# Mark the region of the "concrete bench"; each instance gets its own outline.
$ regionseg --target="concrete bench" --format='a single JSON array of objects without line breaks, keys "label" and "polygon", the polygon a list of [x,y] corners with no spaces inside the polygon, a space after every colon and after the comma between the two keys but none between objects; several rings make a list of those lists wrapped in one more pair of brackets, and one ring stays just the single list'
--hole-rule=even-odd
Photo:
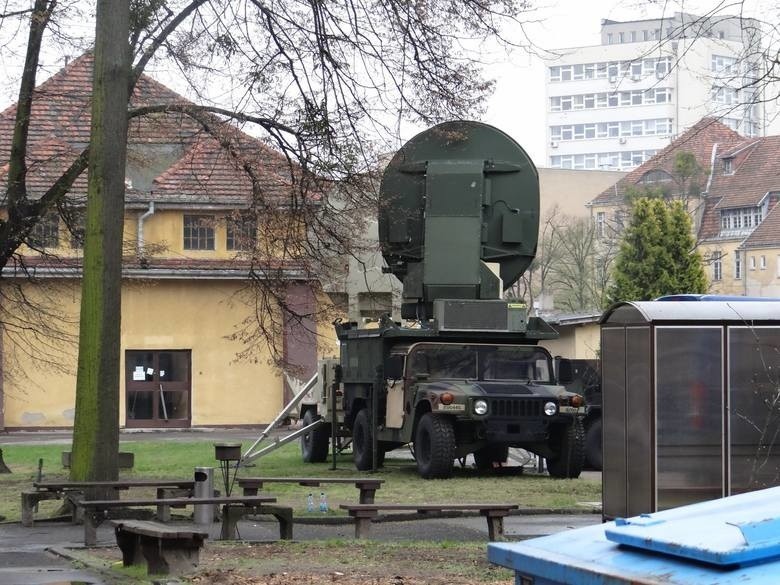
[{"label": "concrete bench", "polygon": [[377,517],[380,510],[395,511],[404,511],[415,512],[419,514],[427,514],[440,513],[446,511],[477,511],[486,518],[488,530],[489,540],[494,541],[504,540],[503,519],[510,511],[518,508],[518,504],[479,504],[474,504],[341,504],[340,508],[346,510],[355,520],[355,537],[359,539],[368,537],[370,531],[371,521]]},{"label": "concrete bench", "polygon": [[[104,518],[109,510],[134,507],[158,506],[162,505],[171,506],[184,506],[204,504],[216,504],[222,506],[222,539],[235,538],[236,531],[235,523],[242,515],[233,510],[234,507],[250,509],[262,514],[264,504],[276,503],[276,498],[268,496],[232,496],[224,497],[147,499],[123,500],[82,500],[75,504],[84,510],[84,538],[86,546],[94,546],[97,541],[97,528]],[[277,516],[273,511],[267,512],[276,516],[280,523],[280,534],[283,539],[285,535],[292,533],[292,511],[290,507],[289,514],[282,513]]]},{"label": "concrete bench", "polygon": [[199,552],[208,535],[207,531],[178,527],[147,521],[122,520],[113,522],[117,543],[122,553],[123,565],[126,566],[147,564],[147,574],[177,574],[194,569],[199,564]]},{"label": "concrete bench", "polygon": [[[62,499],[70,505],[74,515],[73,520],[79,522],[77,502],[83,499],[85,490],[96,489],[111,489],[119,491],[124,491],[133,488],[156,488],[158,500],[173,496],[191,496],[194,488],[194,480],[154,479],[149,480],[90,481],[69,481],[33,482],[33,490],[21,492],[21,520],[23,526],[30,527],[34,525],[34,514],[35,508],[40,501],[58,499]],[[157,517],[161,520],[168,520],[170,516],[170,508],[162,504],[157,511]]]},{"label": "concrete bench", "polygon": [[278,477],[256,477],[252,478],[239,478],[236,480],[238,484],[242,489],[244,495],[257,495],[258,491],[267,483],[295,483],[302,486],[314,487],[318,487],[324,484],[353,484],[359,491],[359,502],[362,504],[370,504],[374,502],[376,492],[384,481],[380,479],[352,478],[310,478]]}]

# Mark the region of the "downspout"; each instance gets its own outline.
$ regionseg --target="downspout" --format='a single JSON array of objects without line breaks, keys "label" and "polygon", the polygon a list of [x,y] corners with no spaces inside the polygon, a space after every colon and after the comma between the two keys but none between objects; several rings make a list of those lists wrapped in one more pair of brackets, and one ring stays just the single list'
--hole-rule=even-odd
[{"label": "downspout", "polygon": [[155,213],[154,201],[150,201],[148,210],[138,217],[137,224],[137,255],[142,258],[144,251],[144,221],[149,217]]}]

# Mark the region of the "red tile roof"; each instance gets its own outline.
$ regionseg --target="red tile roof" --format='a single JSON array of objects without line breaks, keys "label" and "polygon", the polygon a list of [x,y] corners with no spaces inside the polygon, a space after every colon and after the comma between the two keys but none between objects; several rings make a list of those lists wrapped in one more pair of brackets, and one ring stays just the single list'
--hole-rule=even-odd
[{"label": "red tile roof", "polygon": [[[216,116],[206,116],[210,127],[219,135],[219,141],[206,131],[201,124],[183,113],[165,112],[130,119],[128,141],[132,151],[138,155],[130,164],[142,164],[144,145],[177,145],[182,155],[167,169],[163,169],[155,176],[151,190],[128,189],[127,202],[151,200],[180,203],[184,205],[222,204],[230,206],[247,206],[252,199],[252,184],[243,167],[252,168],[259,180],[255,194],[285,198],[290,192],[286,159],[256,138],[251,137]],[[88,52],[72,62],[36,88],[30,124],[28,155],[30,195],[39,196],[69,163],[73,156],[89,143],[93,57]],[[142,75],[135,88],[130,107],[168,104],[193,105],[183,97],[148,76]],[[16,110],[15,104],[0,113],[0,160],[8,160]],[[71,189],[71,197],[80,198],[86,195],[86,172]],[[6,163],[0,167],[0,178],[8,171]],[[150,150],[149,158],[154,158],[154,151]],[[230,150],[219,143],[230,144]]]},{"label": "red tile roof", "polygon": [[699,165],[705,172],[709,172],[712,163],[713,147],[717,147],[717,152],[723,152],[745,142],[745,138],[713,118],[706,117],[682,134],[649,160],[626,175],[614,186],[610,187],[597,196],[591,203],[597,205],[610,205],[623,203],[628,186],[637,184],[645,173],[654,170],[663,170],[672,175],[675,157],[678,152],[689,152],[693,154]]},{"label": "red tile roof", "polygon": [[780,204],[775,203],[759,226],[742,242],[740,248],[761,248],[776,247],[780,246],[780,208]]}]

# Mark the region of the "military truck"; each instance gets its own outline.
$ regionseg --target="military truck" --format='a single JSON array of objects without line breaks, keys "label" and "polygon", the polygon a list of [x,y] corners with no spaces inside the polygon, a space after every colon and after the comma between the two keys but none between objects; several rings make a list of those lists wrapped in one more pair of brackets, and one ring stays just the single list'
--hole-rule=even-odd
[{"label": "military truck", "polygon": [[524,304],[501,298],[503,291],[516,282],[533,260],[537,248],[539,213],[538,171],[521,147],[503,132],[481,123],[460,121],[441,124],[415,136],[398,151],[385,170],[380,188],[379,237],[387,267],[403,284],[401,315],[404,326],[386,316],[375,329],[360,329],[356,323],[336,323],[341,352],[337,363],[321,364],[320,380],[311,400],[300,407],[307,430],[302,437],[302,453],[305,461],[323,461],[327,457],[328,441],[350,439],[357,469],[366,470],[380,466],[387,451],[411,443],[419,474],[425,478],[448,478],[456,461],[472,453],[477,467],[489,469],[505,461],[509,447],[520,447],[544,457],[551,476],[578,477],[584,464],[583,398],[555,383],[552,357],[537,341],[557,337],[555,330],[540,318],[530,315]]}]

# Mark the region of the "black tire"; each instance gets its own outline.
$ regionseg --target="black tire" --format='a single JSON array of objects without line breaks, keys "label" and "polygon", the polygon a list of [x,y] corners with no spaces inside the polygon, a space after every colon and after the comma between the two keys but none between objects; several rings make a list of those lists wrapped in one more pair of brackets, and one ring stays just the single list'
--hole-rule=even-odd
[{"label": "black tire", "polygon": [[[303,461],[307,463],[318,463],[326,461],[329,449],[330,431],[330,425],[323,423],[311,431],[305,434],[301,438],[301,449]],[[311,410],[307,410],[302,420],[303,426],[307,426],[320,418]]]},{"label": "black tire", "polygon": [[452,421],[449,417],[426,413],[420,420],[417,427],[414,444],[415,457],[417,464],[418,472],[423,479],[451,478],[456,449],[455,433]]},{"label": "black tire", "polygon": [[353,423],[352,436],[353,460],[357,469],[361,471],[371,470],[372,466],[372,442],[373,430],[370,423],[370,416],[367,408],[363,408],[357,414]]},{"label": "black tire", "polygon": [[555,455],[546,459],[548,472],[552,477],[561,478],[578,478],[584,466],[585,456],[585,442],[584,432],[581,420],[575,419],[572,423],[555,430],[551,438],[552,444],[550,445]]},{"label": "black tire", "polygon": [[494,468],[494,463],[501,464],[507,462],[509,448],[506,444],[488,444],[473,453],[476,468],[481,471],[488,471]]},{"label": "black tire", "polygon": [[591,423],[586,431],[585,442],[585,448],[586,460],[589,466],[596,470],[601,471],[603,467],[602,434],[602,421],[600,418]]}]

